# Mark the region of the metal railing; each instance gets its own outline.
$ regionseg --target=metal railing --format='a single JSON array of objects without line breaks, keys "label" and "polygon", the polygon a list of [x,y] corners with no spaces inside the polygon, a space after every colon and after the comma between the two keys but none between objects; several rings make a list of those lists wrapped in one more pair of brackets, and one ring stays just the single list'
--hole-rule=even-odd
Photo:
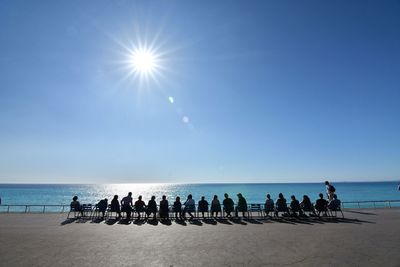
[{"label": "metal railing", "polygon": [[0,212],[6,213],[15,212],[27,213],[36,212],[45,213],[46,211],[51,212],[61,212],[59,213],[68,212],[70,209],[70,205],[64,204],[55,205],[41,204],[32,204],[28,205],[22,204],[3,204],[1,205],[0,206]]},{"label": "metal railing", "polygon": [[341,202],[343,208],[350,206],[355,206],[358,208],[362,208],[362,205],[375,208],[380,205],[381,206],[390,208],[394,206],[399,207],[400,207],[400,200],[372,200],[370,201],[347,201]]},{"label": "metal railing", "polygon": [[[70,211],[70,205],[68,204],[51,205],[45,204],[28,204],[30,205],[22,204],[2,204],[0,207],[0,213],[34,213],[59,212],[61,213]],[[373,200],[369,201],[345,201],[341,202],[342,208],[363,208],[363,206],[366,208],[378,208],[382,207],[385,208],[400,207],[400,200]],[[248,204],[248,210],[253,205],[260,205],[260,208],[264,209],[264,204],[254,203]],[[95,204],[92,204],[92,208],[96,206]]]}]

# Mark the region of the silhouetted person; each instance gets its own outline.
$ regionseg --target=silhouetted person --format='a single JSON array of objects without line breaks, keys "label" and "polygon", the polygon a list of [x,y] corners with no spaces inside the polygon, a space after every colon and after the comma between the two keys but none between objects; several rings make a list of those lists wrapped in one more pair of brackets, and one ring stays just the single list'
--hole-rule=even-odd
[{"label": "silhouetted person", "polygon": [[211,203],[211,216],[214,217],[214,212],[216,213],[216,217],[218,217],[218,213],[221,212],[221,205],[217,195],[214,195],[213,199]]},{"label": "silhouetted person", "polygon": [[144,212],[145,212],[145,207],[146,207],[145,203],[142,199],[142,196],[139,196],[137,201],[135,201],[135,205],[134,205],[136,213],[138,214],[138,220],[140,220],[141,213]]},{"label": "silhouetted person", "polygon": [[182,218],[182,204],[180,200],[180,197],[178,196],[177,195],[176,200],[173,205],[174,210],[175,214],[175,218],[178,219],[178,214],[180,219]]},{"label": "silhouetted person", "polygon": [[98,204],[97,205],[99,212],[103,213],[102,214],[102,218],[104,218],[106,210],[107,210],[108,204],[108,199],[106,198],[101,200],[100,200]]},{"label": "silhouetted person", "polygon": [[114,197],[111,202],[111,208],[110,206],[111,212],[116,212],[118,214],[118,218],[121,218],[121,213],[120,204],[118,200],[118,195],[114,195]]},{"label": "silhouetted person", "polygon": [[76,196],[74,196],[71,203],[70,204],[71,210],[73,210],[80,213],[81,215],[82,217],[83,215],[83,211],[82,206],[78,200],[78,197]]},{"label": "silhouetted person", "polygon": [[208,210],[209,203],[206,201],[204,196],[202,196],[200,201],[198,203],[198,212],[201,212],[202,214],[203,219],[205,217],[204,214],[206,212],[208,212],[209,208]]},{"label": "silhouetted person", "polygon": [[303,198],[302,202],[300,204],[300,208],[305,212],[313,212],[311,213],[315,214],[315,211],[310,199],[307,195],[304,195]]},{"label": "silhouetted person", "polygon": [[325,216],[326,216],[328,201],[323,198],[323,194],[321,192],[319,195],[319,199],[317,200],[315,204],[315,208],[318,213],[318,216],[320,216],[320,213],[323,212]]},{"label": "silhouetted person", "polygon": [[282,193],[280,193],[276,202],[276,207],[275,214],[277,217],[279,212],[283,212],[287,214],[288,212],[287,202]]},{"label": "silhouetted person", "polygon": [[295,216],[299,215],[296,213],[299,213],[301,215],[300,203],[299,202],[295,197],[296,196],[292,195],[291,198],[290,208],[292,216]]},{"label": "silhouetted person", "polygon": [[152,195],[151,200],[148,201],[147,210],[147,215],[149,218],[150,214],[153,214],[153,220],[156,220],[157,210],[157,204],[155,200],[155,196],[153,196]]},{"label": "silhouetted person", "polygon": [[160,202],[160,207],[159,214],[161,219],[169,219],[169,206],[168,199],[167,201],[165,194],[164,196],[163,194],[162,199]]},{"label": "silhouetted person", "polygon": [[269,215],[270,212],[274,212],[274,201],[271,199],[270,194],[267,194],[267,198],[265,204],[265,212],[268,217]]},{"label": "silhouetted person", "polygon": [[242,212],[242,216],[245,218],[246,218],[245,213],[247,212],[248,208],[246,200],[240,192],[238,195],[237,193],[238,199],[238,204],[235,210],[235,217],[238,217],[238,213],[239,211]]},{"label": "silhouetted person", "polygon": [[328,203],[328,208],[331,210],[336,211],[334,210],[339,210],[341,207],[341,202],[338,198],[337,200],[337,195],[335,194],[333,194],[333,200]]},{"label": "silhouetted person", "polygon": [[336,190],[334,186],[328,181],[325,181],[326,190],[329,202],[333,200],[333,196]]},{"label": "silhouetted person", "polygon": [[225,200],[224,198],[223,203],[224,209],[226,213],[226,217],[232,217],[231,212],[233,212],[234,208],[234,203],[232,199],[231,199],[227,193],[224,194]]},{"label": "silhouetted person", "polygon": [[192,219],[195,217],[191,213],[195,211],[195,202],[192,198],[192,196],[193,195],[189,194],[185,203],[184,204],[185,207],[184,208],[182,216],[184,219],[185,217],[186,212],[190,215],[190,219]]},{"label": "silhouetted person", "polygon": [[122,212],[126,212],[127,216],[127,220],[130,220],[131,218],[132,207],[133,205],[132,192],[129,192],[127,196],[124,197],[121,201],[121,210]]}]

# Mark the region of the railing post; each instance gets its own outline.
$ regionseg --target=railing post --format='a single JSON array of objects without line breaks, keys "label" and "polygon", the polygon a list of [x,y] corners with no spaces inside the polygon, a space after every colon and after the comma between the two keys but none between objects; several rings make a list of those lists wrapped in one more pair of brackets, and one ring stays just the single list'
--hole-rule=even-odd
[{"label": "railing post", "polygon": [[360,202],[356,202],[358,203],[358,208],[360,208]]},{"label": "railing post", "polygon": [[45,213],[46,204],[45,206],[44,204],[43,209],[43,213]]},{"label": "railing post", "polygon": [[26,205],[25,213],[27,213],[28,207],[28,205]]},{"label": "railing post", "polygon": [[389,201],[388,200],[389,208],[391,208],[391,202]]},{"label": "railing post", "polygon": [[374,208],[376,208],[376,202],[375,201],[373,202]]},{"label": "railing post", "polygon": [[9,213],[10,205],[8,205],[7,213]]}]

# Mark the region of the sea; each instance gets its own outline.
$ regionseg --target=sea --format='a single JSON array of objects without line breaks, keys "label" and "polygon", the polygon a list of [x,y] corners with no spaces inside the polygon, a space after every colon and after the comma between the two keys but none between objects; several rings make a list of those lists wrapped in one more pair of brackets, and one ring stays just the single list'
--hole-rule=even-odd
[{"label": "sea", "polygon": [[[184,202],[188,194],[192,194],[196,202],[203,196],[210,201],[215,194],[222,200],[224,193],[228,193],[235,202],[237,198],[237,194],[241,193],[246,198],[248,203],[264,203],[268,192],[274,200],[282,192],[288,201],[291,195],[294,195],[301,201],[303,195],[308,195],[314,202],[318,197],[318,193],[326,193],[325,184],[321,183],[225,183],[199,184],[141,183],[119,184],[0,184],[0,195],[1,201],[0,212],[5,211],[7,205],[68,205],[71,201],[73,196],[78,196],[81,203],[89,203],[94,204],[105,198],[111,200],[115,194],[121,199],[131,191],[135,200],[140,194],[146,202],[154,195],[158,202],[164,194],[171,203],[179,195]],[[386,200],[400,200],[399,182],[340,182],[334,183],[338,197],[343,202],[377,201]],[[372,207],[373,203],[349,203],[344,207]],[[21,211],[25,207],[11,207],[10,211]],[[375,203],[375,206],[387,206],[387,203]],[[400,206],[400,202],[390,204],[392,206]],[[50,207],[46,210],[55,210],[60,208]]]}]

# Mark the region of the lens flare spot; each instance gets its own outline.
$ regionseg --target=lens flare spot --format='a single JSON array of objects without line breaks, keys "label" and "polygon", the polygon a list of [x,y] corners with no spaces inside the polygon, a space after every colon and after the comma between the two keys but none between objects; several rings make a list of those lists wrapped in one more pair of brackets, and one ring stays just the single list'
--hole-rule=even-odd
[{"label": "lens flare spot", "polygon": [[188,122],[189,124],[190,119],[189,121],[189,117],[185,116],[184,115],[182,119],[183,123],[187,124]]}]

